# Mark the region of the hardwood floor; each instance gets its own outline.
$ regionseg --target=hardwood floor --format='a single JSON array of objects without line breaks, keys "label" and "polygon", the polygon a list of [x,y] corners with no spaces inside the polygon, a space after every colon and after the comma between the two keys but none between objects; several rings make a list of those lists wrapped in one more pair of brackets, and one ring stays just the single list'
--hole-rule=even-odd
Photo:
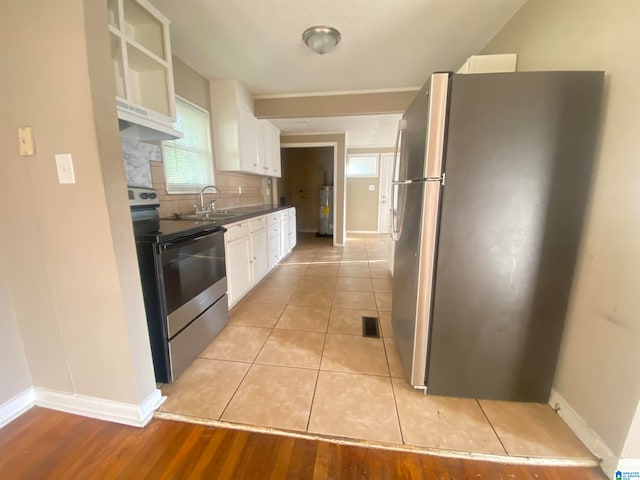
[{"label": "hardwood floor", "polygon": [[0,430],[0,478],[9,479],[237,479],[417,479],[459,480],[466,479],[607,480],[599,468],[525,466],[446,458],[427,455],[336,444],[328,442],[213,427],[155,419],[143,430],[35,407]]}]

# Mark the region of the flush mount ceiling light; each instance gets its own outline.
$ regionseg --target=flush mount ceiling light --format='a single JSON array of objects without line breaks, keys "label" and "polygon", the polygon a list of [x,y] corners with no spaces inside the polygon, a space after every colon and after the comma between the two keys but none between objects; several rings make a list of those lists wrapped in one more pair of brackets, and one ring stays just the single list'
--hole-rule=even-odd
[{"label": "flush mount ceiling light", "polygon": [[313,26],[304,31],[302,35],[302,38],[306,45],[313,51],[321,55],[330,51],[340,42],[341,36],[340,32],[336,29],[332,27],[319,25],[320,26]]}]

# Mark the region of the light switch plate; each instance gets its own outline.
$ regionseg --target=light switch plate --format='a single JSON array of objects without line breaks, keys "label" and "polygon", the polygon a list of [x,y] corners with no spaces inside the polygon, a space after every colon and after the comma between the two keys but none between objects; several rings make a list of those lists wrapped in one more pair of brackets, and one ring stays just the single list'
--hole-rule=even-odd
[{"label": "light switch plate", "polygon": [[27,126],[25,127],[21,127],[18,129],[19,147],[19,152],[21,156],[33,156],[35,153],[35,149],[32,132],[32,127]]},{"label": "light switch plate", "polygon": [[375,185],[369,185],[368,188],[369,191],[375,191]]},{"label": "light switch plate", "polygon": [[59,184],[75,184],[75,176],[73,166],[72,158],[71,154],[56,154],[55,157]]}]

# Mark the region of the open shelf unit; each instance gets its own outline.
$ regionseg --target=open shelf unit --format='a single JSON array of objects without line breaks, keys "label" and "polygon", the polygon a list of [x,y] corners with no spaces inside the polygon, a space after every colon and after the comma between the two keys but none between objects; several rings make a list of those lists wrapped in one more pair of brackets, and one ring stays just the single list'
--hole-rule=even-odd
[{"label": "open shelf unit", "polygon": [[107,0],[108,24],[110,35],[111,58],[113,66],[119,117],[130,121],[132,115],[138,115],[144,118],[170,127],[175,118],[175,104],[170,42],[169,37],[169,21],[146,0]]}]

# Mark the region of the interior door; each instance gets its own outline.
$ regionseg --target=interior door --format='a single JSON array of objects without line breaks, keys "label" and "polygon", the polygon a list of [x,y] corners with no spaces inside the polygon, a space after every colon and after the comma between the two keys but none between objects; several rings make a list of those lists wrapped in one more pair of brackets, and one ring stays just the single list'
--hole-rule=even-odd
[{"label": "interior door", "polygon": [[394,153],[381,154],[380,160],[379,197],[379,206],[378,233],[390,233],[391,213],[392,189],[393,165]]}]

